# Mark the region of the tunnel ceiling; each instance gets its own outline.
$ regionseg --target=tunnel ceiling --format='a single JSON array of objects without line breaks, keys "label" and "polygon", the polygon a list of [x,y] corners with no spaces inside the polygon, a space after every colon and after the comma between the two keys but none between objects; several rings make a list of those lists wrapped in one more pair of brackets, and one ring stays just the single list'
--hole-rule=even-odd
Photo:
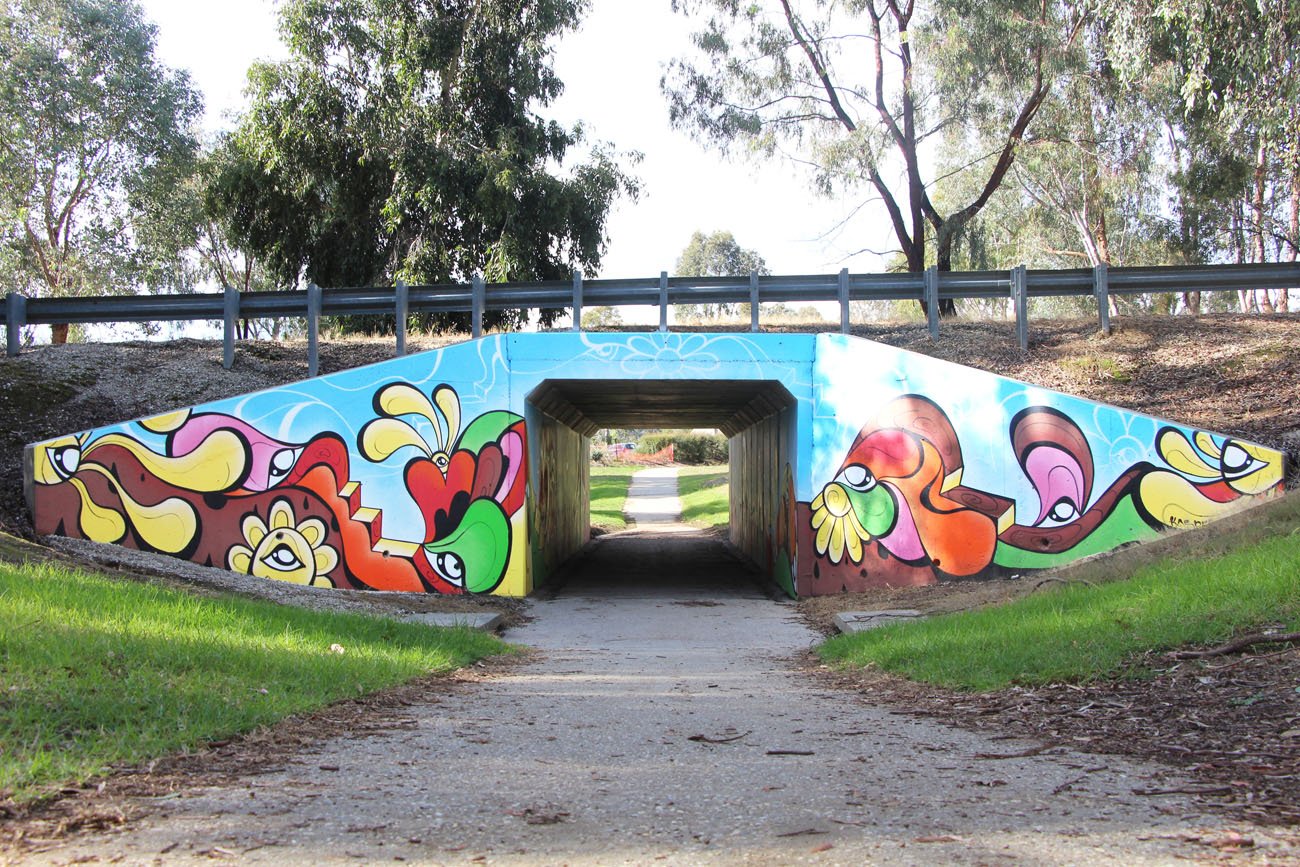
[{"label": "tunnel ceiling", "polygon": [[529,400],[542,411],[588,437],[603,428],[647,428],[670,429],[717,428],[729,437],[794,403],[793,397],[780,383],[771,381],[715,380],[603,380],[546,380],[529,395]]}]

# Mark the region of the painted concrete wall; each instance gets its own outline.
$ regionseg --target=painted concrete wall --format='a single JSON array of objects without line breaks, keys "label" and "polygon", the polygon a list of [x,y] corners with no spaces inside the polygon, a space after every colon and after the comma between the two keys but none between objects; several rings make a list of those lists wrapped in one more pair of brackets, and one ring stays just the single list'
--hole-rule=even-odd
[{"label": "painted concrete wall", "polygon": [[532,588],[543,584],[558,567],[586,544],[590,539],[589,473],[591,440],[545,414],[532,410],[528,414],[533,473],[532,486]]},{"label": "painted concrete wall", "polygon": [[729,441],[730,465],[730,539],[734,546],[791,596],[796,595],[795,578],[797,571],[797,531],[795,525],[794,466],[797,435],[795,428],[795,410],[789,408],[767,418],[731,437]]},{"label": "painted concrete wall", "polygon": [[1164,529],[1197,526],[1242,506],[1249,498],[1281,492],[1284,455],[1254,444],[1166,422],[866,341],[835,335],[818,336],[816,376],[818,398],[811,435],[813,497],[799,504],[801,595],[1011,574],[1055,566],[1130,542],[1150,539]]},{"label": "painted concrete wall", "polygon": [[48,440],[30,447],[28,480],[35,529],[155,551],[270,578],[326,586],[456,593],[525,594],[585,538],[586,445],[581,435],[529,411],[528,395],[549,379],[756,380],[782,383],[794,405],[737,436],[734,535],[739,546],[800,595],[998,575],[1052,566],[1178,527],[1195,526],[1282,488],[1283,455],[1274,450],[1049,391],[840,334],[504,334],[147,419]]},{"label": "painted concrete wall", "polygon": [[528,477],[525,420],[511,407],[503,339],[495,338],[334,374],[330,376],[37,444],[31,450],[33,514],[36,530],[116,543],[270,578],[320,586],[451,593],[525,593],[529,585],[525,499]]}]

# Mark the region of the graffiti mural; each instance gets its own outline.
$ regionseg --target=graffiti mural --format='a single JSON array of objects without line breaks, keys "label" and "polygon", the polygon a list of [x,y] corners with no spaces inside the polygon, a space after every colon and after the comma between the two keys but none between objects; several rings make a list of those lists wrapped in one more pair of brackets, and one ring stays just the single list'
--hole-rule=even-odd
[{"label": "graffiti mural", "polygon": [[552,416],[532,398],[551,380],[637,380],[762,381],[764,397],[735,412],[731,448],[731,545],[791,596],[982,578],[1056,566],[1178,528],[1197,526],[1282,488],[1283,455],[1268,448],[1051,391],[872,342],[836,334],[501,334],[268,390],[28,446],[28,477],[35,530],[130,546],[266,578],[328,588],[527,595],[589,540],[586,426]]},{"label": "graffiti mural", "polygon": [[[996,576],[1061,565],[1172,529],[1197,527],[1239,508],[1248,499],[1283,491],[1283,454],[1239,439],[1192,430],[969,370],[927,359],[915,362],[908,375],[930,385],[925,393],[901,394],[887,402],[854,433],[835,470],[809,503],[801,504],[803,537],[814,557],[813,573],[801,591],[815,593]],[[939,399],[947,394],[963,411],[962,421],[955,422]],[[962,385],[963,378],[982,386],[973,397]]]},{"label": "graffiti mural", "polygon": [[395,539],[384,535],[382,510],[364,505],[362,486],[353,476],[353,451],[338,431],[320,431],[302,443],[282,440],[231,414],[185,410],[136,422],[137,432],[66,437],[36,445],[31,456],[37,530],[174,555],[260,577],[322,587],[449,593],[488,593],[500,586],[512,559],[527,479],[524,419],[506,411],[485,412],[461,428],[461,401],[452,386],[440,385],[427,395],[408,383],[391,382],[373,391],[372,418],[361,428],[355,452],[374,464],[403,459],[404,493],[424,520],[421,536]]}]

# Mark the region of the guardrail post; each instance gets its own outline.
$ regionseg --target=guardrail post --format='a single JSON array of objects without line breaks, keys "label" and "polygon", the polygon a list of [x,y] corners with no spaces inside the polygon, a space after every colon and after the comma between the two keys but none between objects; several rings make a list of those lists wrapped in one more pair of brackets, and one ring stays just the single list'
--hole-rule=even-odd
[{"label": "guardrail post", "polygon": [[758,275],[756,271],[751,271],[750,280],[750,292],[751,332],[757,333],[760,329],[759,283],[758,279]]},{"label": "guardrail post", "polygon": [[939,272],[937,266],[930,266],[924,273],[924,288],[923,288],[929,332],[931,340],[937,340],[939,336]]},{"label": "guardrail post", "polygon": [[659,294],[660,320],[658,330],[661,332],[667,332],[668,328],[668,275],[666,271],[661,271],[659,281]]},{"label": "guardrail post", "polygon": [[847,268],[842,268],[838,276],[838,301],[840,308],[840,330],[842,334],[848,334],[850,329],[849,284],[849,273]]},{"label": "guardrail post", "polygon": [[312,282],[307,288],[307,326],[308,348],[308,377],[314,377],[318,375],[319,365],[319,324],[322,308],[323,294],[321,288]]},{"label": "guardrail post", "polygon": [[583,275],[581,270],[574,270],[572,279],[573,293],[573,312],[572,317],[573,319],[571,331],[582,331],[581,321],[583,306]]},{"label": "guardrail post", "polygon": [[471,293],[471,337],[476,340],[482,336],[483,324],[482,326],[486,290],[484,277],[480,273],[472,276]]},{"label": "guardrail post", "polygon": [[224,286],[223,326],[223,368],[229,370],[233,367],[235,332],[236,322],[239,317],[240,296],[238,290],[230,286]]},{"label": "guardrail post", "polygon": [[1016,332],[1019,345],[1022,351],[1028,351],[1027,274],[1027,269],[1025,265],[1014,267],[1010,274],[1010,283],[1016,321]]},{"label": "guardrail post", "polygon": [[1109,310],[1108,271],[1107,263],[1098,263],[1093,272],[1094,292],[1097,301],[1100,331],[1104,335],[1111,335],[1111,330]]},{"label": "guardrail post", "polygon": [[407,284],[401,280],[397,280],[395,286],[395,321],[396,357],[402,357],[406,355],[407,331],[407,320],[409,313],[409,294]]},{"label": "guardrail post", "polygon": [[19,293],[11,292],[6,296],[6,313],[7,353],[10,357],[18,355],[21,343],[21,333],[25,324],[26,310],[26,298]]}]

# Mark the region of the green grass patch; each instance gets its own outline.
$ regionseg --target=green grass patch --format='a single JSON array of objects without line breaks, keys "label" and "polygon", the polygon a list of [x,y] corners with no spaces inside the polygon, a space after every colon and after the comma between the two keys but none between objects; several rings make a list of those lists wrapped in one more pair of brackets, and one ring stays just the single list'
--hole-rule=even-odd
[{"label": "green grass patch", "polygon": [[703,528],[727,527],[729,521],[729,472],[727,466],[680,467],[678,478],[679,497],[682,504],[681,522]]},{"label": "green grass patch", "polygon": [[1102,356],[1084,355],[1062,359],[1059,363],[1061,367],[1073,375],[1084,379],[1122,383],[1129,383],[1132,379],[1132,371],[1122,362],[1112,357]]},{"label": "green grass patch", "polygon": [[591,466],[590,471],[590,521],[593,526],[613,531],[626,529],[628,525],[624,509],[633,474],[640,467],[605,467]]},{"label": "green grass patch", "polygon": [[1139,653],[1224,641],[1236,634],[1276,623],[1291,631],[1300,628],[1300,546],[1294,533],[1256,541],[1204,560],[1165,560],[1140,567],[1130,579],[1094,586],[1075,584],[1042,592],[1002,605],[829,639],[818,650],[824,660],[847,666],[874,666],[917,680],[965,690],[992,690],[1015,684],[1088,681],[1122,674],[1141,677],[1143,670],[1130,665]]},{"label": "green grass patch", "polygon": [[508,648],[495,637],[471,629],[438,629],[373,617],[317,612],[239,598],[205,598],[158,586],[111,579],[49,565],[0,565],[0,798],[29,801],[64,786],[76,784],[120,766],[180,752],[346,698],[378,690],[428,673],[445,672]]}]

